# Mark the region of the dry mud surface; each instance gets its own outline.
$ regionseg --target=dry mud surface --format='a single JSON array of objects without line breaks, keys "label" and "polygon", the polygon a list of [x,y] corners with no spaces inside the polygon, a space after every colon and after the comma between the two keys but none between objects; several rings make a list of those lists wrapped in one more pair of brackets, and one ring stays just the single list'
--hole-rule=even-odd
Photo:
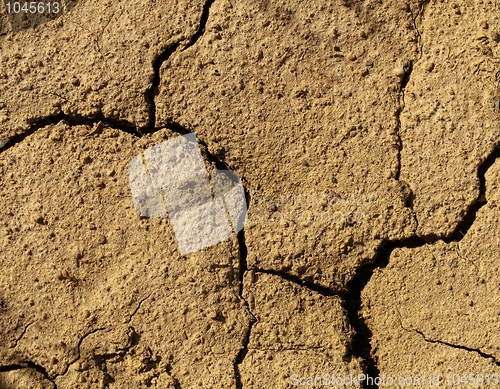
[{"label": "dry mud surface", "polygon": [[[46,20],[15,18],[0,4],[0,389],[23,388],[285,388],[333,385],[332,377],[336,386],[423,387],[444,386],[476,387],[493,386],[500,381],[500,126],[500,2],[483,0],[445,1],[334,0],[318,1],[211,0],[205,1],[81,0],[64,2],[61,13]],[[195,132],[206,170],[231,170],[240,176],[249,210],[245,228],[217,244],[182,256],[170,217],[139,216],[129,180],[129,163],[152,146]],[[372,383],[342,379],[361,375],[384,378]]]}]

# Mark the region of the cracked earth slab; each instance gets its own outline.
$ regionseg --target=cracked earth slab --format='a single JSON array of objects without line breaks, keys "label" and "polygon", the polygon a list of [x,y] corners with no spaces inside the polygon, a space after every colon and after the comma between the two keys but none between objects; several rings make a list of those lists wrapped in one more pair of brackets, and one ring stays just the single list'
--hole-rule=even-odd
[{"label": "cracked earth slab", "polygon": [[32,368],[24,368],[22,369],[9,371],[0,373],[0,388],[17,389],[29,388],[38,389],[56,389],[55,385],[49,380],[44,377],[43,374]]},{"label": "cracked earth slab", "polygon": [[[498,91],[494,75],[497,67],[496,12],[491,3],[402,2],[350,1],[269,3],[264,1],[217,0],[213,2],[81,2],[74,9],[49,23],[14,33],[1,24],[0,107],[0,252],[0,385],[69,388],[289,387],[291,375],[314,376],[321,372],[340,377],[365,371],[348,317],[356,319],[356,310],[331,293],[351,291],[353,277],[362,265],[373,260],[387,241],[408,242],[416,234],[425,237],[450,236],[473,202],[480,201],[477,171],[497,143]],[[443,374],[473,370],[478,374],[497,373],[497,245],[491,233],[498,230],[498,164],[487,171],[486,205],[473,215],[476,220],[462,241],[393,250],[388,266],[375,272],[363,294],[363,316],[372,334],[372,352],[381,374]],[[250,198],[249,223],[239,237],[187,256],[180,256],[169,219],[138,218],[130,196],[126,164],[143,149],[192,130],[198,135],[207,167],[221,165],[240,174]],[[117,128],[129,125],[150,133],[164,125],[171,127],[140,139]],[[6,144],[2,139],[25,133]]]},{"label": "cracked earth slab", "polygon": [[[306,6],[297,0],[281,4],[258,1],[215,1],[211,7],[205,32],[195,44],[179,54],[171,56],[161,67],[159,91],[155,98],[157,126],[175,123],[195,131],[210,151],[243,177],[250,196],[249,221],[245,231],[249,268],[284,272],[338,291],[343,291],[359,266],[372,260],[384,240],[404,239],[412,235],[417,226],[411,209],[406,207],[410,189],[399,182],[399,92],[405,73],[418,55],[416,30],[405,27],[413,24],[412,8],[406,4],[367,2],[346,7],[334,2],[311,1]],[[416,1],[410,5],[418,9]]]},{"label": "cracked earth slab", "polygon": [[235,387],[234,362],[243,344],[250,322],[249,313],[239,295],[239,246],[236,238],[185,257],[179,254],[169,219],[160,218],[141,219],[135,211],[129,191],[127,163],[145,148],[178,135],[166,130],[142,138],[98,124],[74,126],[61,122],[43,128],[0,154],[1,219],[0,262],[4,273],[0,279],[0,366],[35,364],[60,388],[184,387]]},{"label": "cracked earth slab", "polygon": [[257,321],[252,325],[247,348],[248,352],[239,366],[242,387],[249,388],[265,387],[286,388],[290,387],[294,373],[300,377],[322,377],[326,374],[336,377],[362,374],[364,370],[360,358],[350,356],[353,331],[348,321],[341,297],[335,296],[325,296],[297,285],[278,276],[250,271],[245,273],[243,284],[243,296],[248,303],[250,310]]},{"label": "cracked earth slab", "polygon": [[394,250],[386,267],[375,272],[362,294],[364,319],[373,334],[372,347],[381,374],[390,375],[414,374],[427,376],[441,374],[499,374],[500,349],[498,340],[499,336],[500,310],[498,304],[500,298],[498,270],[500,253],[500,240],[496,235],[500,229],[500,211],[497,204],[500,193],[500,162],[498,159],[486,173],[486,204],[477,212],[475,220],[465,236],[458,242],[446,243],[442,241],[416,248],[400,248]]},{"label": "cracked earth slab", "polygon": [[[155,2],[146,0],[122,1],[82,1],[71,10],[51,22],[15,33],[11,31],[0,37],[1,56],[0,75],[0,138],[8,138],[26,131],[32,123],[62,113],[72,118],[92,118],[100,116],[139,128],[151,124],[147,95],[154,77],[153,63],[167,47],[186,44],[198,30],[204,5],[203,1]],[[1,10],[5,15],[6,11],[2,4]]]},{"label": "cracked earth slab", "polygon": [[499,142],[499,112],[500,89],[495,74],[500,67],[498,37],[500,29],[500,11],[488,1],[447,2],[431,1],[426,5],[417,25],[420,31],[422,56],[414,66],[404,94],[404,109],[401,115],[401,138],[403,146],[401,153],[401,179],[409,184],[414,196],[413,205],[419,224],[417,234],[421,236],[442,237],[451,235],[479,194],[478,168]]}]

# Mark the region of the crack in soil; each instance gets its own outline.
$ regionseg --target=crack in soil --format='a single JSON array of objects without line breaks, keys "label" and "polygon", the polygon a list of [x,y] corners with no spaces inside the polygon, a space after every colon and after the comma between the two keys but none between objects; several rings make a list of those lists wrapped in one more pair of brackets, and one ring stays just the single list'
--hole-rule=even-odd
[{"label": "crack in soil", "polygon": [[[307,288],[324,296],[341,296],[344,300],[344,307],[355,332],[348,357],[360,357],[365,361],[367,374],[374,377],[380,376],[375,355],[373,354],[370,342],[372,332],[360,314],[361,306],[361,293],[377,268],[385,268],[389,261],[390,256],[395,248],[417,248],[441,239],[447,243],[461,240],[474,222],[478,210],[486,204],[485,195],[485,173],[500,155],[498,145],[478,168],[478,178],[480,182],[480,193],[477,199],[468,209],[465,216],[450,237],[427,236],[423,237],[414,236],[407,239],[396,241],[384,241],[373,261],[360,267],[350,282],[346,293],[336,293],[330,289],[285,273],[271,270],[253,269],[254,271],[278,276],[297,285]],[[161,66],[181,47],[183,51],[194,45],[205,31],[210,8],[215,0],[208,0],[204,5],[199,27],[196,33],[183,45],[184,41],[178,42],[170,46],[153,61],[154,75],[151,87],[146,90],[146,100],[149,105],[149,126],[136,130],[135,124],[125,121],[108,119],[101,113],[91,119],[77,116],[71,117],[62,113],[55,116],[34,121],[26,132],[13,137],[0,149],[0,153],[20,142],[44,126],[57,123],[63,120],[72,126],[85,124],[93,126],[101,122],[106,125],[129,133],[137,137],[160,130],[156,126],[156,107],[154,99],[159,87]],[[239,287],[239,296],[244,302],[253,318],[244,337],[243,346],[235,359],[234,366],[237,387],[242,388],[239,366],[243,361],[248,352],[248,345],[252,328],[257,321],[243,295],[243,275],[248,269],[247,260],[247,249],[245,241],[244,231],[239,231],[238,238],[240,252]],[[396,113],[397,121],[397,135],[400,145],[398,149],[398,166],[395,180],[399,180],[401,168],[401,144],[400,131],[401,127],[400,116],[404,108],[404,90],[409,81],[414,66],[422,56],[421,35],[417,27],[417,20],[430,0],[425,0],[420,4],[418,12],[413,17],[413,24],[417,34],[420,57],[414,63],[410,62],[400,86],[400,105]],[[34,368],[55,385],[54,379],[58,376],[66,374],[70,366],[80,358],[80,346],[86,337],[105,328],[99,328],[88,333],[81,338],[77,346],[77,357],[68,364],[64,372],[51,379],[44,367],[31,362],[0,367],[0,372],[4,372],[26,368]],[[409,330],[403,327],[401,322],[402,329],[420,334],[425,341],[477,353],[484,358],[492,359],[499,366],[494,357],[478,350],[437,340],[428,339],[421,331],[414,329]],[[199,143],[205,147],[208,156],[216,165],[218,169],[230,170],[225,162],[208,152],[207,144],[199,138]],[[184,135],[192,132],[176,123],[171,123],[166,126],[172,131]],[[141,301],[129,319],[133,317],[148,296]],[[175,388],[181,388],[176,378]]]},{"label": "crack in soil", "polygon": [[[465,236],[475,220],[477,212],[486,204],[485,197],[486,186],[485,181],[485,174],[487,171],[500,156],[500,147],[497,147],[480,166],[478,170],[478,178],[480,181],[480,193],[475,203],[469,209],[466,215],[458,226],[453,234],[448,238],[428,237],[422,237],[414,236],[404,240],[384,242],[376,256],[374,261],[359,268],[348,287],[348,292],[344,295],[346,307],[350,321],[356,332],[353,343],[353,356],[360,356],[367,362],[367,372],[374,377],[380,376],[375,357],[372,352],[370,341],[372,333],[366,322],[360,314],[361,306],[361,293],[371,278],[375,270],[379,268],[385,268],[389,261],[390,256],[395,248],[415,248],[424,246],[435,242],[441,240],[448,244],[452,242],[460,242]],[[479,351],[467,348],[463,346],[455,346],[464,350],[475,351],[486,358],[492,357]],[[441,343],[453,346],[444,342],[439,342]]]},{"label": "crack in soil", "polygon": [[16,348],[20,340],[23,338],[27,331],[28,327],[29,327],[35,323],[36,322],[32,322],[27,325],[26,325],[21,334],[16,340],[15,342],[14,349]]},{"label": "crack in soil", "polygon": [[483,352],[478,349],[473,349],[465,346],[452,344],[450,343],[439,340],[428,339],[422,331],[415,329],[408,330],[403,327],[406,331],[413,332],[415,332],[422,336],[423,339],[427,342],[436,344],[440,344],[454,348],[464,350],[470,352],[474,352],[478,354],[482,357],[486,359],[491,359],[498,366],[500,366],[500,362],[497,361],[494,356],[487,354]]},{"label": "crack in soil", "polygon": [[340,291],[335,291],[331,289],[317,284],[312,281],[308,281],[306,280],[282,271],[268,270],[256,268],[252,268],[256,273],[260,273],[278,276],[283,279],[295,284],[301,287],[304,287],[321,295],[325,297],[338,296],[342,296],[343,293]]},{"label": "crack in soil", "polygon": [[400,326],[404,331],[412,333],[416,333],[420,335],[425,341],[431,343],[444,345],[449,347],[479,354],[483,358],[492,360],[497,366],[500,366],[500,362],[498,362],[494,356],[485,353],[478,349],[475,349],[460,345],[458,345],[439,340],[436,340],[427,338],[423,332],[419,330],[412,327],[409,329],[404,326],[402,322],[402,315],[396,307],[397,314],[398,312]]},{"label": "crack in soil", "polygon": [[248,345],[250,340],[250,336],[253,325],[258,321],[251,311],[250,306],[243,296],[243,278],[246,271],[248,271],[247,260],[247,248],[245,240],[244,230],[241,230],[238,235],[240,266],[239,281],[239,297],[245,304],[252,318],[244,337],[242,347],[237,355],[233,365],[237,389],[242,389],[243,385],[241,381],[241,374],[239,366],[245,358],[248,352]]},{"label": "crack in soil", "polygon": [[[156,112],[155,95],[157,94],[160,81],[160,70],[162,65],[170,58],[172,54],[176,52],[183,42],[182,41],[174,44],[166,48],[166,50],[155,59],[153,63],[154,75],[151,87],[146,90],[145,95],[146,101],[149,105],[149,126],[148,126],[140,131],[144,133],[152,133],[158,130],[156,126]],[[209,12],[211,6],[215,0],[209,0],[204,4],[199,27],[196,32],[182,48],[181,51],[184,51],[195,44],[205,31],[205,28],[208,20]]]},{"label": "crack in soil", "polygon": [[151,294],[145,297],[140,301],[138,305],[135,309],[131,314],[129,319],[128,321],[129,325],[131,321],[134,316],[138,311],[145,300],[149,299],[151,296]]},{"label": "crack in soil", "polygon": [[19,143],[40,129],[48,125],[55,125],[62,121],[66,122],[69,126],[88,125],[92,127],[101,123],[112,128],[118,129],[122,131],[130,134],[136,137],[143,137],[134,127],[131,123],[123,121],[116,121],[107,119],[101,114],[97,115],[92,119],[81,117],[69,116],[61,113],[55,116],[38,120],[33,122],[28,130],[20,134],[18,134],[8,139],[3,147],[0,147],[0,154]]},{"label": "crack in soil", "polygon": [[55,379],[50,378],[50,377],[46,370],[43,366],[35,364],[34,362],[28,361],[22,364],[17,364],[4,366],[0,366],[0,373],[24,369],[33,369],[37,371],[43,375],[45,379],[46,379],[54,385],[55,389],[57,389],[57,386],[54,380]]},{"label": "crack in soil", "polygon": [[77,355],[73,360],[68,363],[67,363],[66,367],[62,373],[54,375],[53,379],[55,380],[57,377],[66,375],[68,371],[70,366],[77,361],[80,357],[80,348],[83,341],[86,338],[92,334],[96,333],[96,332],[105,330],[107,328],[98,328],[96,329],[91,331],[81,337],[78,343],[76,348],[77,350]]},{"label": "crack in soil", "polygon": [[[25,131],[10,138],[0,139],[0,153],[19,143],[39,129],[47,125],[53,125],[63,120],[72,126],[85,124],[92,125],[102,122],[104,124],[131,134],[138,137],[148,133],[152,133],[159,129],[155,127],[156,108],[154,98],[156,92],[160,82],[160,69],[163,63],[168,60],[173,53],[182,45],[184,41],[180,41],[170,46],[153,61],[154,76],[151,87],[146,90],[145,95],[146,102],[149,106],[149,125],[145,127],[137,129],[136,124],[123,120],[106,118],[101,111],[90,119],[79,115],[67,115],[62,112],[54,116],[39,119],[31,122],[29,128]],[[206,24],[208,20],[209,10],[215,0],[209,0],[204,4],[199,27],[195,33],[182,48],[182,52],[195,44],[205,31]],[[54,91],[50,93],[57,95]]]},{"label": "crack in soil", "polygon": [[417,36],[418,47],[420,55],[420,56],[419,60],[422,56],[422,48],[421,41],[422,37],[417,27],[417,22],[416,22],[419,16],[423,15],[424,9],[426,5],[431,1],[429,0],[426,0],[422,1],[416,14],[414,16],[413,12],[410,6],[410,11],[412,15],[413,19],[413,28],[415,29]]}]

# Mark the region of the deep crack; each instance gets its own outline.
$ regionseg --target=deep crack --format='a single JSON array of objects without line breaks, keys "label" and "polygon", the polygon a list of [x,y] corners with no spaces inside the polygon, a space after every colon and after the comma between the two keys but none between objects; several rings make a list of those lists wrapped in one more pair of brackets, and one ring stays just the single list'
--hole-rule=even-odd
[{"label": "deep crack", "polygon": [[251,311],[248,303],[243,296],[243,278],[245,273],[248,269],[247,264],[247,248],[245,240],[244,230],[241,230],[238,234],[240,267],[239,272],[239,297],[244,303],[252,317],[244,337],[242,347],[236,357],[234,364],[234,370],[236,385],[237,389],[242,389],[243,385],[241,381],[241,374],[238,366],[243,362],[248,352],[248,346],[253,325],[257,322],[257,320]]},{"label": "deep crack", "polygon": [[[355,276],[349,283],[348,290],[344,297],[347,311],[349,315],[350,322],[356,332],[353,342],[352,355],[361,357],[367,362],[367,373],[374,377],[380,376],[379,371],[377,367],[376,358],[371,349],[370,341],[372,334],[370,329],[367,324],[359,313],[361,309],[361,293],[370,280],[376,269],[386,267],[389,261],[390,256],[395,248],[415,248],[424,246],[435,242],[441,240],[448,244],[452,242],[459,242],[464,238],[475,219],[478,210],[487,203],[484,200],[486,188],[485,181],[485,173],[500,156],[500,149],[498,146],[480,166],[478,170],[478,178],[480,181],[480,193],[475,204],[469,208],[467,214],[462,221],[457,227],[455,231],[449,238],[423,237],[414,236],[405,240],[385,242],[380,249],[373,262],[367,264],[358,269]],[[477,350],[470,349],[466,347],[448,344],[444,342],[436,341],[437,342],[470,351],[475,351],[488,358],[492,357]]]},{"label": "deep crack", "polygon": [[40,129],[50,125],[55,125],[62,121],[66,122],[69,126],[88,125],[92,127],[100,123],[109,127],[117,129],[130,134],[136,137],[140,137],[142,136],[139,132],[135,130],[132,124],[124,121],[116,121],[107,119],[101,114],[97,115],[93,118],[89,119],[90,118],[70,116],[61,113],[55,116],[42,119],[35,121],[31,124],[29,129],[8,139],[7,143],[0,150],[0,154],[4,152],[8,149],[18,144],[28,137],[36,132]]},{"label": "deep crack", "polygon": [[[173,53],[182,45],[183,41],[172,44],[168,48],[153,61],[154,76],[151,87],[146,90],[145,95],[146,102],[149,106],[149,125],[137,131],[137,125],[126,120],[106,118],[101,111],[89,119],[80,115],[67,115],[62,112],[56,115],[35,120],[30,123],[30,127],[25,131],[10,138],[0,139],[0,153],[17,144],[38,130],[48,125],[53,125],[63,120],[72,125],[79,125],[86,124],[93,125],[100,122],[111,127],[130,133],[135,136],[140,137],[144,134],[154,132],[159,129],[155,127],[156,109],[154,97],[160,82],[160,69],[163,63],[168,60]],[[182,48],[183,51],[194,45],[203,34],[208,20],[210,6],[212,5],[215,0],[208,0],[203,7],[199,28]],[[51,93],[60,97],[56,92]]]},{"label": "deep crack", "polygon": [[0,366],[0,373],[30,368],[35,370],[43,375],[43,377],[53,384],[56,389],[57,389],[57,386],[54,380],[49,375],[44,367],[35,363],[31,361],[26,361],[28,362],[24,362],[21,364],[17,364],[4,366]]},{"label": "deep crack", "polygon": [[[160,73],[161,67],[181,45],[182,41],[174,44],[166,48],[166,50],[155,59],[153,63],[154,75],[151,87],[146,90],[145,95],[146,101],[149,105],[149,126],[141,130],[142,133],[152,133],[158,130],[156,126],[156,112],[155,95],[157,94],[160,83]],[[194,45],[203,34],[208,20],[209,12],[211,6],[215,0],[208,0],[204,5],[198,30],[196,32],[182,48],[181,51],[183,51]]]},{"label": "deep crack", "polygon": [[480,192],[475,201],[468,209],[460,224],[455,229],[451,236],[443,239],[447,244],[453,241],[459,241],[466,235],[476,218],[477,212],[487,203],[486,198],[486,185],[485,174],[498,158],[500,158],[500,147],[498,144],[490,155],[482,162],[477,171],[477,176],[480,183]]}]

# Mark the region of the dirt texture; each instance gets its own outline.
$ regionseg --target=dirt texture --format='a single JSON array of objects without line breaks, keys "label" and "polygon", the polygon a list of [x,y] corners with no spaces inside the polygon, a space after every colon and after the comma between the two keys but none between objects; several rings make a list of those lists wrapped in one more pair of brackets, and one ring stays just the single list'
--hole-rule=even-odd
[{"label": "dirt texture", "polygon": [[[500,165],[498,160],[488,171],[486,176],[487,204],[476,214],[476,219],[467,233],[460,242],[445,243],[441,241],[418,248],[403,248],[394,250],[386,267],[375,272],[363,293],[363,315],[373,333],[372,344],[381,374],[389,376],[405,370],[410,376],[425,376],[428,384],[428,377],[440,374],[442,378],[448,374],[479,374],[488,375],[499,374],[500,348],[498,342],[498,326],[500,321],[498,263],[500,252],[500,240],[496,235],[500,229],[500,214],[497,203],[500,192],[498,184]],[[411,356],[407,358],[407,350],[411,350]]]},{"label": "dirt texture", "polygon": [[[500,380],[499,320],[500,214],[500,157],[498,121],[500,112],[500,11],[495,1],[473,0],[452,3],[441,0],[387,1],[383,0],[273,1],[258,0],[154,1],[68,0],[48,21],[39,15],[8,15],[5,3],[0,4],[0,323],[0,388],[102,389],[143,388],[287,388],[311,386],[352,386],[352,377],[393,378],[394,382],[357,382],[358,387],[404,387],[397,379],[411,377],[411,386],[453,386],[483,387]],[[248,203],[248,220],[241,232],[234,226],[230,239],[191,253],[189,239],[182,244],[168,213],[184,209],[198,192],[213,198],[219,190],[213,170],[230,170],[242,179],[236,209]],[[156,188],[158,215],[145,215],[137,207],[134,187],[147,188],[139,199],[149,205],[152,189],[146,185],[162,166],[148,165],[148,149],[194,132],[208,176],[189,182],[189,171],[175,173],[186,180],[181,192],[169,187]],[[143,168],[131,181],[130,161]],[[463,374],[481,376],[483,381],[463,382]],[[182,152],[168,160],[172,166],[185,157]]]},{"label": "dirt texture", "polygon": [[183,258],[176,249],[174,234],[167,218],[141,219],[135,211],[128,189],[127,165],[130,160],[143,149],[176,135],[168,131],[160,131],[149,137],[138,138],[115,129],[84,125],[74,126],[61,122],[42,128],[2,154],[2,218],[1,267],[6,270],[0,282],[2,315],[0,356],[2,365],[19,365],[27,361],[35,364],[60,387],[74,388],[115,387],[171,387],[178,383],[184,387],[199,385],[223,388],[234,379],[233,363],[243,343],[251,319],[248,311],[239,295],[239,252],[237,240],[233,239]]},{"label": "dirt texture", "polygon": [[[230,7],[219,1],[211,7],[205,34],[191,47],[166,61],[160,69],[159,93],[156,98],[156,125],[176,123],[197,133],[212,153],[245,178],[251,195],[249,226],[245,230],[249,268],[284,272],[338,291],[344,291],[360,265],[372,260],[384,240],[404,239],[412,235],[417,226],[412,212],[404,203],[409,195],[408,188],[398,182],[399,164],[398,112],[401,108],[397,93],[410,64],[418,55],[415,49],[416,31],[405,29],[404,23],[412,23],[412,13],[395,3],[378,8],[369,3],[348,7],[339,6],[338,2],[301,2],[273,3],[256,1],[251,3],[236,2]],[[395,39],[395,33],[387,28],[388,23],[403,36]],[[385,25],[374,23],[375,18],[384,19]]]},{"label": "dirt texture", "polygon": [[401,179],[408,183],[414,195],[413,205],[418,221],[417,234],[421,236],[450,236],[478,197],[480,189],[477,174],[478,168],[497,145],[500,133],[498,125],[500,92],[499,79],[494,76],[500,65],[498,58],[500,48],[498,44],[500,27],[498,10],[488,1],[468,1],[460,3],[438,2],[427,5],[421,15],[421,40],[422,52],[420,60],[414,65],[410,80],[404,92],[404,109],[401,114],[401,139],[404,146],[401,153]]},{"label": "dirt texture", "polygon": [[274,275],[258,274],[251,271],[244,275],[244,297],[257,321],[253,324],[247,348],[248,352],[239,368],[242,387],[268,387],[285,388],[290,387],[291,376],[300,372],[300,376],[313,377],[320,371],[335,377],[363,374],[362,361],[358,358],[352,358],[350,352],[353,332],[342,304],[342,299],[337,296],[326,297],[316,292],[310,291]]},{"label": "dirt texture", "polygon": [[[70,118],[106,118],[130,127],[143,127],[150,124],[148,93],[154,78],[153,62],[169,46],[187,44],[199,27],[203,5],[202,1],[158,2],[143,0],[134,0],[125,2],[105,1],[81,1],[71,11],[49,23],[6,35],[1,40],[2,56],[0,118],[1,128],[0,137],[10,137],[28,130],[32,124],[44,119],[63,114]],[[6,14],[6,9],[2,6],[2,12]]]}]

